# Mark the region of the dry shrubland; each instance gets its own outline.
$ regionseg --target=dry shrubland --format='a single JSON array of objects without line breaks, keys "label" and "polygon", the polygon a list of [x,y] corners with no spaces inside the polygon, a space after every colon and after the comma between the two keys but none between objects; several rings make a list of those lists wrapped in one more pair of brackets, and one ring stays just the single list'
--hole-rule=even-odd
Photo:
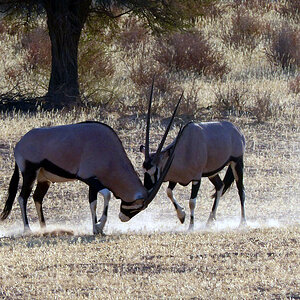
[{"label": "dry shrubland", "polygon": [[[151,148],[155,149],[164,130],[166,120],[170,115],[181,91],[185,90],[185,97],[167,143],[177,135],[179,125],[191,119],[198,121],[228,119],[239,127],[246,137],[245,174],[247,228],[238,230],[240,207],[237,192],[234,186],[221,199],[217,214],[218,220],[213,228],[207,229],[205,224],[212,206],[212,186],[206,178],[202,181],[195,214],[195,232],[187,232],[188,224],[190,187],[176,187],[175,194],[187,213],[186,224],[181,225],[165,192],[165,183],[149,207],[126,224],[118,220],[119,200],[112,198],[104,237],[92,236],[87,186],[79,182],[56,184],[51,187],[45,198],[44,211],[50,234],[44,234],[39,231],[37,214],[31,198],[28,204],[28,217],[34,233],[23,237],[20,210],[16,202],[9,219],[0,224],[0,298],[9,299],[75,299],[163,298],[178,299],[300,299],[300,254],[299,235],[300,196],[299,67],[299,1],[226,0],[206,8],[206,16],[193,21],[193,27],[186,33],[174,33],[167,36],[153,36],[135,19],[123,18],[113,31],[87,27],[82,36],[79,57],[81,88],[84,102],[89,103],[90,107],[68,111],[45,111],[38,107],[32,112],[26,113],[14,111],[0,113],[0,210],[4,205],[8,185],[13,169],[13,146],[30,128],[92,120],[102,121],[113,127],[118,134],[131,161],[141,178],[143,156],[137,151],[144,138],[145,125],[144,114],[149,86],[155,73],[156,86],[151,133]],[[0,90],[3,98],[40,97],[47,91],[50,64],[48,39],[44,21],[40,20],[31,27],[0,21]]]},{"label": "dry shrubland", "polygon": [[[185,90],[186,102],[194,108],[181,111],[187,115],[192,111],[197,113],[192,116],[200,118],[203,108],[213,108],[213,115],[243,112],[260,122],[281,119],[295,119],[295,114],[299,114],[299,70],[300,48],[299,6],[298,1],[261,1],[257,0],[237,1],[231,0],[209,5],[204,11],[204,16],[194,20],[189,31],[178,32],[157,36],[151,34],[138,19],[126,16],[117,20],[114,27],[106,29],[95,21],[85,28],[82,34],[79,50],[79,76],[83,102],[94,105],[99,103],[103,109],[123,114],[144,112],[145,106],[144,96],[155,73],[157,93],[160,101],[156,111],[161,115],[166,114],[175,103],[179,92]],[[50,46],[45,20],[39,20],[27,27],[20,22],[11,22],[2,20],[0,25],[1,79],[0,88],[3,96],[11,95],[17,98],[43,96],[47,91],[50,68]],[[237,109],[230,109],[235,107],[236,95],[243,95],[246,87],[247,91],[242,102]],[[220,93],[230,95],[227,105],[220,105]]]}]

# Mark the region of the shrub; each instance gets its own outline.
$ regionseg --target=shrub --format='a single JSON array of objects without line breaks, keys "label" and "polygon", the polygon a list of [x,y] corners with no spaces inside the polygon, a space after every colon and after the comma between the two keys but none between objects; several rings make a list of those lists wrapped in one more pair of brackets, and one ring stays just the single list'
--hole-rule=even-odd
[{"label": "shrub", "polygon": [[269,49],[265,52],[270,62],[280,66],[284,69],[291,69],[296,68],[300,66],[300,31],[293,29],[287,25],[280,27],[279,31],[273,33],[270,44]]},{"label": "shrub", "polygon": [[0,34],[6,33],[5,32],[6,30],[5,25],[3,21],[0,21]]},{"label": "shrub", "polygon": [[134,50],[138,48],[139,45],[147,39],[147,32],[146,28],[139,23],[136,19],[132,18],[128,18],[124,23],[124,25],[123,29],[120,33],[118,38],[121,48],[128,53],[130,53],[130,50]]},{"label": "shrub", "polygon": [[296,18],[298,21],[300,18],[300,1],[294,0],[286,0],[284,4],[281,4],[277,10],[279,13],[283,15],[283,16]]},{"label": "shrub", "polygon": [[168,70],[177,72],[184,71],[190,71],[209,76],[222,77],[228,70],[226,64],[222,60],[221,55],[214,51],[207,41],[200,32],[188,32],[184,33],[176,33],[158,40],[157,45],[157,52],[155,56],[155,59]]},{"label": "shrub", "polygon": [[300,93],[300,73],[292,80],[290,80],[289,84],[289,88],[293,93],[298,94]]},{"label": "shrub", "polygon": [[228,85],[223,89],[219,88],[214,92],[216,101],[215,103],[217,111],[220,113],[231,111],[239,114],[241,112],[246,110],[245,106],[246,102],[246,97],[245,97],[248,92],[248,91],[244,86],[241,88],[236,87],[238,86],[228,86]]},{"label": "shrub", "polygon": [[24,69],[37,69],[35,68],[49,69],[51,64],[51,45],[49,35],[45,28],[38,27],[23,36],[21,40],[21,43],[24,49],[27,50],[26,58],[26,62],[24,65]]},{"label": "shrub", "polygon": [[259,12],[265,12],[269,11],[273,8],[274,4],[273,1],[259,0],[235,0],[232,6],[234,7],[232,8],[238,9],[242,6],[248,10],[253,10]]},{"label": "shrub", "polygon": [[259,21],[254,16],[250,16],[248,12],[244,11],[245,10],[238,9],[236,13],[231,17],[232,26],[231,30],[227,33],[222,36],[223,41],[227,44],[236,48],[242,46],[248,49],[248,50],[252,50],[256,47],[258,42],[257,38],[261,33],[261,25]]},{"label": "shrub", "polygon": [[259,123],[265,122],[266,121],[272,117],[273,113],[272,105],[271,96],[269,92],[264,92],[263,94],[259,93],[254,96],[254,105],[251,110],[251,112],[256,118]]},{"label": "shrub", "polygon": [[271,63],[276,63],[274,64],[279,65],[284,69],[289,69],[296,68],[300,66],[300,32],[286,25],[281,27],[279,31],[273,33],[271,37],[271,41],[269,49],[266,52],[268,58]]}]

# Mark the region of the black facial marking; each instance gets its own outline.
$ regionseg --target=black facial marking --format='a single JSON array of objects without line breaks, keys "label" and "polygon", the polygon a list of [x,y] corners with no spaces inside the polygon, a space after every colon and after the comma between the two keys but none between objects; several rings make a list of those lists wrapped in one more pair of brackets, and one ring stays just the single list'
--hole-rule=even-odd
[{"label": "black facial marking", "polygon": [[151,179],[151,176],[147,173],[145,173],[144,176],[144,186],[147,190],[151,190],[149,189],[153,188],[154,185]]},{"label": "black facial marking", "polygon": [[[133,217],[137,214],[142,210],[142,208],[138,209],[131,209],[130,206],[133,206],[137,204],[134,202],[129,203],[122,201],[120,206],[120,210],[123,214],[131,219]],[[123,208],[123,205],[129,206],[129,208]]]},{"label": "black facial marking", "polygon": [[147,160],[149,161],[144,161],[143,166],[144,169],[148,170],[152,168],[153,166],[151,160]]}]

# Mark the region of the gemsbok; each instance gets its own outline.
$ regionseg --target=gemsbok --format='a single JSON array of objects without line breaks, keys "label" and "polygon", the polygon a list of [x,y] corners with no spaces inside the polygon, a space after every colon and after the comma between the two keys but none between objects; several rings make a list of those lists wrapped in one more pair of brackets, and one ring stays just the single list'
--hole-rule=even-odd
[{"label": "gemsbok", "polygon": [[[27,201],[31,193],[35,180],[37,180],[37,185],[33,197],[41,228],[45,228],[46,225],[42,207],[43,199],[48,190],[51,183],[79,180],[89,185],[89,200],[94,234],[102,233],[107,219],[108,204],[112,194],[121,200],[120,212],[119,217],[121,221],[128,221],[138,213],[146,208],[156,195],[171,164],[174,151],[170,153],[169,158],[159,180],[147,190],[143,185],[126,154],[122,144],[114,130],[106,124],[88,121],[81,123],[51,127],[33,129],[23,136],[14,148],[15,164],[15,169],[8,188],[8,196],[3,211],[0,216],[1,221],[6,219],[11,212],[13,203],[17,193],[19,178],[19,169],[22,173],[23,183],[18,199],[20,206],[25,232],[30,230],[26,209]],[[96,211],[98,191],[104,196],[104,207],[102,217],[97,221]],[[175,115],[175,111],[170,121],[172,123]],[[168,135],[168,127],[164,135]],[[151,97],[149,103],[151,104]]]},{"label": "gemsbok", "polygon": [[[173,162],[164,179],[165,182],[169,182],[167,190],[167,195],[172,202],[176,210],[179,220],[184,224],[185,214],[183,207],[178,204],[173,194],[173,190],[178,182],[181,185],[185,186],[192,182],[191,196],[189,201],[190,215],[190,221],[189,230],[194,229],[194,214],[196,203],[196,198],[199,190],[202,177],[208,177],[215,187],[214,202],[207,224],[209,224],[216,220],[216,213],[220,198],[228,189],[235,179],[240,199],[241,207],[241,225],[246,225],[245,208],[245,195],[243,181],[243,157],[245,149],[245,139],[241,132],[231,123],[226,121],[219,122],[205,122],[197,124],[192,122],[188,123],[183,127],[180,139],[175,150],[174,147],[177,142],[177,138],[172,143],[162,150],[160,145],[157,153],[149,153],[149,139],[146,139],[146,144],[140,147],[140,151],[144,153],[145,159],[143,163],[144,175],[144,185],[148,190],[152,188],[159,179],[163,169],[171,154],[174,155]],[[218,174],[227,164],[228,166],[223,182]],[[148,119],[146,132],[146,136],[149,136],[150,124],[150,111],[148,111]]]}]

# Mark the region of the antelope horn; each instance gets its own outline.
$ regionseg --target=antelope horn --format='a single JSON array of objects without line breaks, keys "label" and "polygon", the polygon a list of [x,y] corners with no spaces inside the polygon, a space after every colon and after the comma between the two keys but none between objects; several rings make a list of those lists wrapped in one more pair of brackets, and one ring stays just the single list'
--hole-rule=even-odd
[{"label": "antelope horn", "polygon": [[147,207],[152,201],[156,195],[162,184],[168,172],[174,158],[174,155],[177,144],[179,141],[181,137],[183,129],[182,130],[182,125],[181,127],[178,134],[177,135],[175,143],[171,150],[169,157],[162,173],[159,179],[156,183],[155,185],[145,200],[143,205],[143,209],[147,208]]},{"label": "antelope horn", "polygon": [[149,149],[149,142],[150,144],[149,138],[150,126],[151,108],[153,94],[154,84],[154,76],[153,79],[151,89],[150,97],[148,106],[147,121],[146,133],[145,150],[145,161],[148,161],[150,156]]},{"label": "antelope horn", "polygon": [[167,127],[163,137],[158,147],[154,158],[153,160],[154,164],[158,158],[161,151],[165,142],[167,136],[174,119],[178,109],[178,107],[183,97],[183,91],[176,106],[172,116]]}]

